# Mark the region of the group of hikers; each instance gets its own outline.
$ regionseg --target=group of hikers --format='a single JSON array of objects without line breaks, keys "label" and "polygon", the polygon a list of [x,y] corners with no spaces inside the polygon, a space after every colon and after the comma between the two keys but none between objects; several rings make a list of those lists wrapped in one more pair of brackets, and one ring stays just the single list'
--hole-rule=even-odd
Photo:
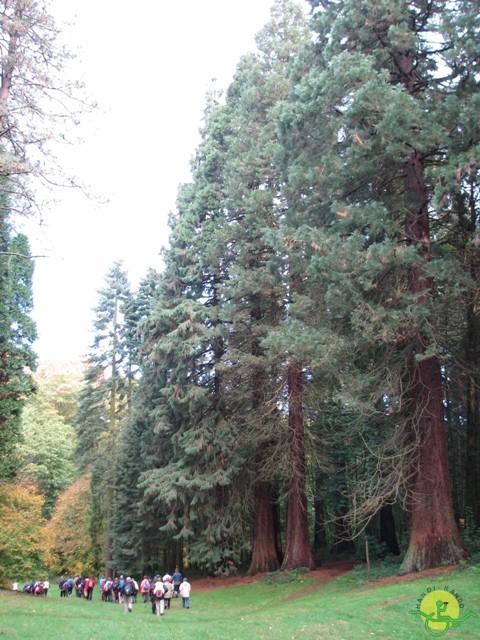
[{"label": "group of hikers", "polygon": [[93,591],[95,584],[95,580],[91,577],[84,578],[80,576],[65,578],[62,576],[59,581],[60,597],[67,597],[71,596],[74,590],[77,597],[84,597],[89,600],[92,600],[93,595]]},{"label": "group of hikers", "polygon": [[176,569],[172,576],[167,573],[162,577],[159,573],[151,579],[145,575],[140,584],[139,591],[144,603],[151,602],[152,613],[160,616],[164,614],[165,609],[170,609],[171,605],[171,601],[173,597],[182,597],[182,608],[190,608],[190,600],[191,586],[186,577],[182,577],[181,573]]},{"label": "group of hikers", "polygon": [[[45,581],[33,580],[24,584],[23,589],[23,593],[29,593],[33,595],[41,595],[46,596],[50,587],[51,586],[47,578]],[[14,581],[12,588],[14,591],[18,591],[18,583]]]},{"label": "group of hikers", "polygon": [[[145,604],[151,603],[152,613],[160,616],[164,615],[165,609],[170,609],[172,597],[182,597],[182,608],[190,608],[190,601],[191,585],[176,567],[172,575],[168,573],[164,575],[157,574],[152,578],[144,576],[139,585],[134,578],[122,576],[113,578],[103,576],[99,581],[99,585],[102,601],[124,604],[125,610],[130,613],[139,593]],[[84,578],[80,576],[66,578],[62,577],[58,583],[61,597],[70,597],[74,591],[77,596],[92,600],[93,592],[96,582],[91,576]]]}]

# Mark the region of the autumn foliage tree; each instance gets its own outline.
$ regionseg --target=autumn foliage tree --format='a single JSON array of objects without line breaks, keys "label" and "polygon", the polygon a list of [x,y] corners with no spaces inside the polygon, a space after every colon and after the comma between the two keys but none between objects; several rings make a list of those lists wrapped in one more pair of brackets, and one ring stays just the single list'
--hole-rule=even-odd
[{"label": "autumn foliage tree", "polygon": [[92,547],[90,534],[91,514],[90,487],[90,477],[86,474],[78,478],[58,499],[53,516],[42,530],[46,566],[53,573],[58,574],[85,575],[94,572]]},{"label": "autumn foliage tree", "polygon": [[44,569],[42,539],[42,531],[43,519],[41,514],[43,505],[43,498],[36,493],[33,487],[14,484],[0,483],[0,574],[3,579],[31,579],[39,575]]}]

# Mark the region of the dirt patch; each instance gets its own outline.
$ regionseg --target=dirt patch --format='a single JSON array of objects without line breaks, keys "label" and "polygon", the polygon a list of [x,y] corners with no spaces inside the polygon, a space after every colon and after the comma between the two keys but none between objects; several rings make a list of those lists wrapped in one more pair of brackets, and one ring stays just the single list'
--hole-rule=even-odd
[{"label": "dirt patch", "polygon": [[[325,563],[317,569],[309,572],[308,577],[314,581],[300,593],[290,595],[284,600],[290,600],[301,597],[319,588],[323,585],[332,580],[351,571],[358,563],[359,561],[351,560],[337,562]],[[254,575],[236,575],[200,578],[191,580],[195,592],[203,592],[235,586],[247,585],[256,582],[269,574],[265,573],[259,573]],[[441,576],[446,575],[458,568],[457,566],[450,566],[426,570],[422,572],[409,574],[402,576],[392,576],[373,580],[366,584],[371,586],[391,584],[406,582],[420,578]]]},{"label": "dirt patch", "polygon": [[[308,587],[300,594],[293,594],[287,598],[287,600],[295,598],[315,590],[324,584],[333,579],[351,571],[358,562],[351,560],[331,563],[327,563],[315,570],[308,573],[309,578],[313,578],[314,583]],[[227,587],[251,584],[265,577],[268,573],[258,573],[254,575],[238,575],[211,577],[196,579],[191,581],[195,592],[200,592],[209,591],[217,589],[223,589]]]},{"label": "dirt patch", "polygon": [[301,597],[318,589],[325,584],[334,579],[351,571],[358,562],[351,560],[325,564],[318,569],[312,571],[307,575],[315,581],[301,592],[292,594],[283,599],[286,601],[290,601]]}]

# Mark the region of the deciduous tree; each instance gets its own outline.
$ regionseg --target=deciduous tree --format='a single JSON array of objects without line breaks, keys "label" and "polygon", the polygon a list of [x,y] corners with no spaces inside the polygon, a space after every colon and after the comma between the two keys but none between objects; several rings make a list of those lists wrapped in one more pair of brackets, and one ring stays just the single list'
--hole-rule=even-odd
[{"label": "deciduous tree", "polygon": [[43,521],[41,513],[43,505],[43,500],[41,496],[37,495],[33,487],[23,486],[16,484],[0,483],[0,570],[3,577],[13,579],[21,578],[30,580],[43,571],[42,527]]},{"label": "deciduous tree", "polygon": [[46,565],[51,572],[56,574],[81,575],[91,574],[95,571],[94,562],[94,555],[91,537],[91,520],[92,516],[90,490],[90,478],[88,474],[84,474],[62,493],[57,502],[53,516],[48,522],[42,531]]}]

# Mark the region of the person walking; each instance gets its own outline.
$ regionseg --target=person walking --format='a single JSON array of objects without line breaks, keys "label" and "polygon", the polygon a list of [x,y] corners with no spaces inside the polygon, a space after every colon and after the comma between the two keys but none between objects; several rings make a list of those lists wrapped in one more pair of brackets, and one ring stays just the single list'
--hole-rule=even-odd
[{"label": "person walking", "polygon": [[144,576],[140,584],[140,593],[143,599],[144,603],[148,602],[150,595],[150,590],[151,588],[150,581],[147,576]]},{"label": "person walking", "polygon": [[172,576],[175,597],[178,597],[179,593],[179,588],[182,581],[182,575],[179,570],[177,566]]},{"label": "person walking", "polygon": [[124,582],[123,587],[121,591],[121,595],[124,605],[125,613],[132,612],[133,604],[135,597],[136,593],[134,583],[132,578],[128,577]]},{"label": "person walking", "polygon": [[182,598],[182,608],[190,608],[190,600],[191,586],[186,577],[185,577],[180,585],[179,589],[179,593]]},{"label": "person walking", "polygon": [[170,580],[164,581],[164,587],[165,591],[164,595],[165,605],[165,609],[170,609],[171,607],[171,600],[174,594],[174,588],[171,579]]},{"label": "person walking", "polygon": [[153,601],[155,605],[155,612],[157,616],[164,616],[165,599],[164,601],[165,588],[160,576],[159,575],[153,587]]},{"label": "person walking", "polygon": [[91,601],[93,598],[93,591],[95,584],[95,580],[90,576],[89,575],[85,581],[84,588],[84,594],[86,599]]}]

